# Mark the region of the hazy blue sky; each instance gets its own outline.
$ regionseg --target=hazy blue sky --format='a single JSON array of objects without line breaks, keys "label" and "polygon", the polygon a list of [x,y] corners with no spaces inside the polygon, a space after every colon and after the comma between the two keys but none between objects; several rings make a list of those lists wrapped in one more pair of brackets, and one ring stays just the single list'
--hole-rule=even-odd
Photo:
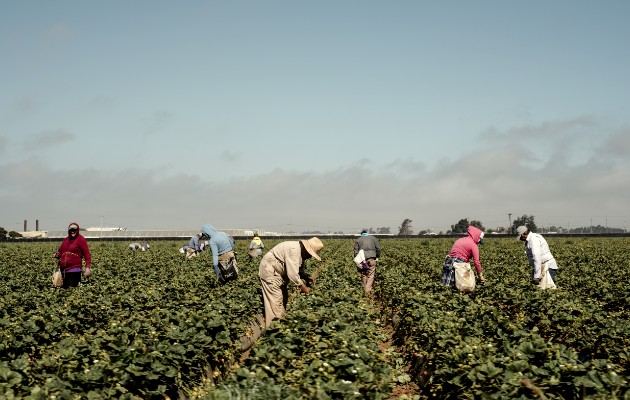
[{"label": "hazy blue sky", "polygon": [[390,227],[395,232],[405,217],[413,220],[413,229],[445,230],[462,218],[479,220],[488,228],[508,225],[508,216],[534,215],[539,226],[607,225],[630,228],[630,1],[420,1],[5,1],[0,3],[0,227],[20,231],[25,218],[33,229],[37,218],[42,230],[61,230],[74,220],[85,226],[120,226],[132,229],[195,229],[208,222],[220,228],[262,228],[273,231],[310,230],[354,232],[363,227]]}]

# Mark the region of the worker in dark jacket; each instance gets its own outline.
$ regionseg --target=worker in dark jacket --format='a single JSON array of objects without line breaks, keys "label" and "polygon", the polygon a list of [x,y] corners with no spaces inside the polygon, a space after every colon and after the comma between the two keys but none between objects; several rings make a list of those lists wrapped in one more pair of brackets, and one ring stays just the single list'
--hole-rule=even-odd
[{"label": "worker in dark jacket", "polygon": [[381,253],[381,246],[377,238],[369,235],[367,230],[364,229],[354,243],[354,256],[356,257],[362,249],[363,251],[365,259],[362,265],[359,269],[361,276],[362,285],[365,292],[370,292],[374,283],[378,259]]}]

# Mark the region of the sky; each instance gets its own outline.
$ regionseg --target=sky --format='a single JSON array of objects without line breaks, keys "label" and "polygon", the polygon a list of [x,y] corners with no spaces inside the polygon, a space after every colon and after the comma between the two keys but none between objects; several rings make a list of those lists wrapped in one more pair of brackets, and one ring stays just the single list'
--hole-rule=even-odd
[{"label": "sky", "polygon": [[533,215],[538,226],[572,227],[598,225],[630,229],[630,23],[630,2],[625,0],[589,1],[562,0],[396,1],[349,0],[339,1],[101,1],[0,1],[0,228],[22,231],[25,219],[29,229],[64,230],[72,220],[83,226],[118,226],[130,229],[196,229],[207,222],[220,229],[252,228],[280,232],[357,232],[363,228],[389,227],[395,234],[405,218],[412,219],[412,230],[446,231],[463,218],[480,221],[487,228],[506,226],[518,216]]}]

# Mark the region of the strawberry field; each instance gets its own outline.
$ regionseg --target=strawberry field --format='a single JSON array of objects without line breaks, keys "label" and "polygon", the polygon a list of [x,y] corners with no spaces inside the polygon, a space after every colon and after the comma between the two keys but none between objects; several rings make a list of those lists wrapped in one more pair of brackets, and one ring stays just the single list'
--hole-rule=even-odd
[{"label": "strawberry field", "polygon": [[[322,262],[307,261],[306,271],[313,277],[312,294],[305,297],[292,290],[287,316],[258,337],[257,318],[263,311],[256,263],[245,254],[248,241],[238,241],[240,278],[224,286],[217,285],[209,254],[187,260],[177,252],[181,242],[155,241],[148,252],[128,251],[124,242],[90,242],[93,260],[93,277],[76,289],[54,289],[50,278],[55,264],[51,257],[58,243],[1,243],[0,253],[0,398],[57,399],[128,399],[199,398],[207,399],[364,398],[435,398],[630,399],[630,240],[626,238],[552,238],[548,240],[560,268],[557,279],[558,290],[540,291],[529,283],[529,266],[521,243],[511,239],[489,239],[480,249],[487,282],[471,294],[459,294],[439,285],[443,260],[454,240],[447,239],[391,239],[381,239],[383,249],[373,296],[364,296],[352,259],[352,239],[323,239]],[[279,241],[267,240],[268,249]]]}]

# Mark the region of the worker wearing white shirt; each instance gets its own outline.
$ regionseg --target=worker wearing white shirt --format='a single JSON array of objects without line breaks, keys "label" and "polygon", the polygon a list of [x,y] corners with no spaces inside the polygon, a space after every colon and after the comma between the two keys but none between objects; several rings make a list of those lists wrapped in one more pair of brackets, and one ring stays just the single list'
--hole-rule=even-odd
[{"label": "worker wearing white shirt", "polygon": [[525,241],[525,248],[529,263],[532,268],[532,282],[535,286],[539,284],[543,267],[545,265],[554,283],[556,276],[558,267],[555,259],[551,253],[547,242],[542,235],[536,233],[530,232],[526,226],[520,226],[516,229],[518,235],[517,240]]}]

